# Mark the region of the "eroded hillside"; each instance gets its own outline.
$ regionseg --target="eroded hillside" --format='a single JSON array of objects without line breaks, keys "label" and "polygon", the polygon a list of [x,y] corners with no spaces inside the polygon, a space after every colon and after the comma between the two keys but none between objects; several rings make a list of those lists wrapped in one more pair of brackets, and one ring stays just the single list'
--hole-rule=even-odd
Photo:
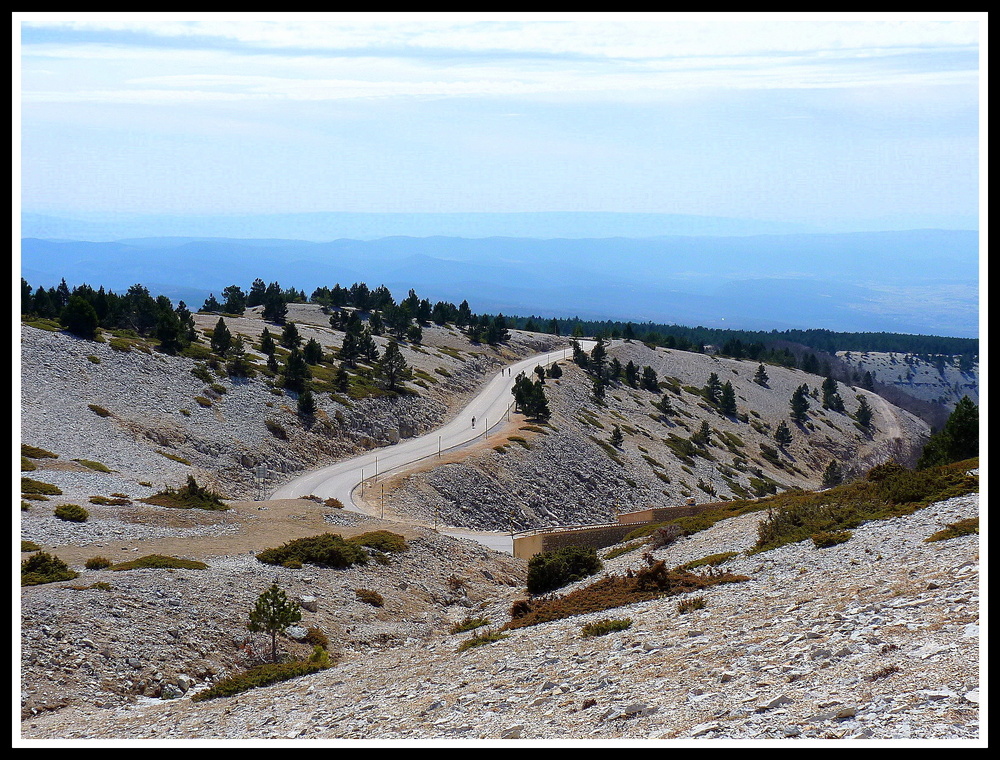
[{"label": "eroded hillside", "polygon": [[[855,476],[888,459],[907,460],[929,431],[925,423],[867,391],[838,383],[837,390],[843,409],[824,408],[823,377],[769,365],[759,377],[757,363],[660,348],[656,350],[637,342],[614,341],[608,349],[608,363],[652,369],[658,382],[654,391],[620,378],[607,384],[602,400],[595,396],[592,375],[569,360],[560,361],[562,376],[544,380],[551,416],[544,424],[518,416],[507,429],[473,454],[428,471],[399,477],[386,488],[386,509],[408,517],[482,529],[501,530],[613,521],[615,513],[672,505],[758,497],[781,490],[820,487],[831,461],[838,463],[845,477]],[[714,374],[720,387],[732,384],[736,410],[729,413],[707,400],[705,389]],[[800,423],[790,420],[790,397],[803,385],[808,387],[807,409]],[[858,420],[862,397],[872,413],[867,427]],[[775,439],[780,423],[787,424],[791,440],[783,444]],[[616,427],[622,440],[614,441]]]}]

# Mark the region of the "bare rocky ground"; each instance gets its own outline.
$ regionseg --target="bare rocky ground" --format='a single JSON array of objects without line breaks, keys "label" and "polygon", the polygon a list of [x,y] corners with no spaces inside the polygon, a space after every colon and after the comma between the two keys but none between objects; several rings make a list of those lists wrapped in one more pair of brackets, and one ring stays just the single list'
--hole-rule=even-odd
[{"label": "bare rocky ground", "polygon": [[[769,388],[738,384],[739,405],[749,421],[722,418],[685,390],[676,398],[682,413],[670,423],[650,418],[649,393],[623,388],[610,390],[603,409],[594,405],[581,372],[567,363],[562,381],[547,380],[553,425],[530,430],[516,418],[501,440],[449,466],[401,482],[389,501],[411,524],[387,523],[305,501],[232,503],[229,512],[193,514],[135,504],[115,507],[88,504],[88,496],[124,493],[134,501],[193,472],[233,496],[251,496],[247,472],[264,458],[290,473],[433,427],[472,393],[482,376],[518,353],[547,349],[544,337],[520,336],[506,355],[472,354],[461,336],[427,334],[421,352],[408,349],[407,360],[433,378],[422,397],[399,403],[377,399],[342,408],[327,398],[320,403],[328,419],[345,416],[333,435],[298,427],[288,403],[261,384],[231,385],[205,409],[192,401],[206,386],[189,374],[191,361],[141,354],[25,328],[22,337],[22,441],[60,454],[28,475],[59,486],[64,492],[21,513],[21,533],[82,571],[75,581],[21,589],[21,739],[533,739],[838,738],[975,740],[982,737],[978,723],[978,536],[927,545],[922,540],[945,524],[978,513],[978,497],[967,497],[930,507],[911,517],[865,526],[847,543],[821,552],[802,544],[726,563],[751,581],[707,590],[705,610],[681,616],[675,598],[516,631],[497,643],[459,654],[450,626],[468,616],[487,617],[494,629],[506,621],[511,601],[522,597],[526,563],[418,526],[440,517],[440,482],[459,496],[448,514],[455,525],[506,526],[508,502],[491,500],[496,492],[542,524],[590,521],[651,502],[676,503],[687,488],[700,501],[716,500],[722,488],[751,483],[736,461],[742,447],[712,446],[713,458],[683,463],[659,443],[671,430],[688,435],[702,419],[743,439],[748,468],[769,465],[756,454],[772,420],[786,415],[790,390],[814,377],[770,368]],[[321,674],[224,700],[192,704],[187,696],[253,661],[263,642],[247,642],[246,618],[258,595],[274,580],[307,606],[302,623],[325,631],[338,664]],[[785,485],[814,485],[830,451],[858,461],[878,460],[924,432],[915,419],[872,398],[878,432],[869,438],[846,419],[816,409],[787,452],[792,469],[766,469]],[[348,535],[384,527],[405,534],[412,548],[388,564],[340,570],[271,568],[252,557],[260,549],[327,530]],[[712,366],[723,381],[752,378],[755,365],[619,343],[612,351],[653,365],[659,374],[700,388]],[[657,553],[672,565],[712,553],[745,550],[756,539],[752,515],[714,528]],[[81,564],[97,554],[116,561],[153,552],[202,559],[208,571],[87,571]],[[629,630],[597,639],[580,638],[581,623],[608,616],[633,618]],[[65,523],[52,517],[52,506],[66,502],[85,504],[93,516],[85,524]],[[501,462],[507,469],[477,493],[464,485],[489,470],[482,462]],[[603,439],[619,423],[626,437],[616,461],[593,438]],[[608,563],[607,572],[621,573],[642,561],[635,551]],[[289,441],[277,441],[261,422],[268,415],[287,425]],[[383,609],[357,601],[358,588],[382,593]],[[290,639],[282,643],[289,654],[304,655],[309,648]],[[113,471],[99,472],[75,460],[99,461]],[[715,496],[696,487],[697,479],[716,485]],[[314,327],[333,346],[340,334]],[[250,318],[246,334],[258,336],[261,323]],[[849,412],[858,403],[841,389]],[[88,404],[112,412],[98,417]]]},{"label": "bare rocky ground", "polygon": [[908,394],[925,401],[940,403],[952,408],[963,396],[967,396],[978,405],[979,401],[979,363],[975,362],[963,370],[956,358],[941,356],[938,361],[932,363],[915,356],[891,352],[850,352],[840,351],[837,356],[861,373],[870,372],[874,380],[883,384],[896,386]]},{"label": "bare rocky ground", "polygon": [[[469,543],[414,533],[410,550],[387,565],[341,571],[266,567],[247,555],[212,558],[210,571],[85,572],[78,581],[22,590],[22,700],[27,716],[20,726],[20,739],[135,740],[534,740],[772,740],[940,741],[981,747],[988,735],[979,718],[980,657],[978,535],[927,544],[924,539],[946,524],[978,514],[978,495],[936,503],[908,517],[862,525],[848,542],[822,551],[805,542],[756,555],[739,555],[720,567],[751,579],[704,590],[702,610],[681,614],[677,596],[522,629],[488,645],[458,653],[459,643],[474,634],[448,634],[448,625],[470,615],[489,618],[491,631],[505,622],[510,601],[522,596],[523,565]],[[317,604],[302,624],[321,626],[335,640],[340,662],[322,673],[224,699],[193,704],[187,696],[236,665],[246,615],[259,591],[275,577],[290,594]],[[723,551],[743,552],[754,543],[756,515],[747,514],[654,553],[672,566]],[[632,620],[626,631],[584,639],[581,625],[609,617]],[[605,572],[621,574],[644,563],[638,550],[607,562]],[[377,589],[387,600],[382,612],[356,602],[354,588]],[[178,695],[176,699],[143,699],[129,705],[115,690]],[[98,579],[111,583],[110,591],[72,589]]]}]

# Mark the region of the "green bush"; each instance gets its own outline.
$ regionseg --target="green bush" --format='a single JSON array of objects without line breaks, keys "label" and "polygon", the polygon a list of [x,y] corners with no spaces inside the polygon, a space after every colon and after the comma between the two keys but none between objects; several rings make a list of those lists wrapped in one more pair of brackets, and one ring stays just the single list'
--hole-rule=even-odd
[{"label": "green bush", "polygon": [[853,535],[851,531],[843,530],[845,531],[823,531],[812,534],[811,539],[815,547],[819,549],[832,547],[847,542]]},{"label": "green bush", "polygon": [[21,493],[27,495],[27,494],[38,495],[62,495],[61,489],[54,485],[46,483],[26,477],[21,477]]},{"label": "green bush", "polygon": [[948,525],[943,529],[933,534],[924,541],[926,542],[933,542],[955,538],[968,535],[974,535],[979,533],[979,517],[964,519]]},{"label": "green bush", "polygon": [[450,631],[451,634],[456,634],[470,631],[489,624],[489,618],[475,618],[468,616],[460,622],[455,624]]},{"label": "green bush", "polygon": [[213,686],[192,696],[192,701],[198,702],[223,697],[227,697],[257,688],[315,673],[326,668],[319,662],[309,662],[298,661],[286,663],[268,663],[221,680]]},{"label": "green bush", "polygon": [[59,558],[45,552],[40,552],[33,555],[23,562],[21,566],[21,586],[37,585],[74,579],[79,574],[72,570]]},{"label": "green bush", "polygon": [[21,548],[20,550],[22,553],[27,552],[33,552],[40,551],[42,547],[34,542],[26,540],[21,540]]},{"label": "green bush", "polygon": [[37,447],[25,444],[21,444],[21,456],[34,459],[47,458],[58,458],[58,455],[47,450]]},{"label": "green bush", "polygon": [[27,458],[22,456],[21,459],[21,465],[20,470],[23,472],[36,470],[37,466]]},{"label": "green bush", "polygon": [[98,495],[89,497],[88,501],[93,504],[101,506],[123,506],[131,504],[131,500],[126,497],[120,497],[110,498]]},{"label": "green bush", "polygon": [[259,561],[273,565],[283,565],[290,560],[325,567],[345,568],[357,564],[362,565],[367,564],[368,556],[365,550],[356,543],[346,541],[338,534],[327,533],[321,535],[290,541],[280,547],[267,549],[256,555]]},{"label": "green bush", "polygon": [[486,645],[508,638],[508,636],[497,631],[488,631],[488,632],[472,637],[462,642],[459,646],[457,652],[463,652],[470,649]]},{"label": "green bush", "polygon": [[91,570],[99,570],[106,569],[113,566],[113,562],[105,557],[101,556],[95,556],[85,561],[85,568]]},{"label": "green bush", "polygon": [[379,530],[362,534],[349,539],[349,542],[381,552],[396,553],[404,552],[409,548],[403,536],[398,534],[383,530]]},{"label": "green bush", "polygon": [[140,569],[191,569],[196,570],[207,569],[208,565],[202,562],[155,554],[145,556],[131,561],[113,565],[109,568],[114,571],[124,571]]},{"label": "green bush", "polygon": [[76,459],[75,461],[88,468],[103,473],[112,473],[112,470],[102,463],[96,461],[83,459]]},{"label": "green bush", "polygon": [[85,522],[89,517],[89,513],[84,507],[74,504],[62,504],[54,510],[54,515],[61,520],[73,522]]},{"label": "green bush", "polygon": [[738,556],[738,552],[724,552],[715,554],[709,555],[682,565],[677,569],[684,570],[692,570],[699,567],[708,566],[714,567],[722,564],[732,558]]},{"label": "green bush", "polygon": [[532,557],[529,563],[527,582],[527,591],[532,594],[546,593],[596,573],[602,569],[603,565],[598,557],[595,548],[570,546],[548,552],[543,552]]},{"label": "green bush", "polygon": [[582,637],[595,637],[625,630],[631,627],[633,622],[630,618],[618,619],[611,619],[609,618],[586,624],[582,627],[581,631]]},{"label": "green bush", "polygon": [[188,476],[186,485],[179,489],[167,489],[140,501],[152,505],[173,508],[189,509],[193,508],[214,511],[224,511],[229,509],[223,501],[223,497],[207,488],[199,486],[193,476]]},{"label": "green bush", "polygon": [[819,492],[789,492],[757,503],[758,507],[768,509],[768,516],[758,524],[758,540],[753,551],[764,551],[811,538],[816,533],[831,533],[853,528],[865,522],[909,514],[931,503],[978,491],[978,480],[966,472],[978,465],[977,459],[964,462],[917,471],[912,471],[892,462],[873,468],[864,479]]}]

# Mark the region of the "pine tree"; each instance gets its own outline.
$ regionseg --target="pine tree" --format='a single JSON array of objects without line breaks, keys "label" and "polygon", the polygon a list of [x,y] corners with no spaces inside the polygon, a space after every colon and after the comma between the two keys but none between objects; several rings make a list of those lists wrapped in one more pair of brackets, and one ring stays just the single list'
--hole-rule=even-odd
[{"label": "pine tree", "polygon": [[844,404],[839,394],[837,381],[831,377],[827,377],[822,384],[822,403],[823,407],[835,412],[843,412],[845,408]]},{"label": "pine tree", "polygon": [[395,391],[401,387],[403,382],[409,378],[411,374],[408,364],[401,353],[397,342],[393,340],[387,345],[382,358],[376,366],[376,372],[386,390]]},{"label": "pine tree", "polygon": [[313,394],[307,389],[299,395],[297,402],[297,412],[300,417],[307,419],[312,419],[315,415],[317,408]]},{"label": "pine tree", "polygon": [[261,594],[256,603],[254,610],[250,613],[247,625],[248,630],[253,633],[268,633],[271,637],[271,662],[278,662],[276,636],[294,623],[299,622],[302,617],[298,605],[290,601],[285,594],[274,582],[268,590]]},{"label": "pine tree", "polygon": [[233,340],[229,353],[230,360],[227,363],[227,373],[232,377],[252,378],[257,374],[246,354],[244,340],[240,335],[236,335]]},{"label": "pine tree", "polygon": [[281,344],[285,347],[290,349],[299,347],[302,343],[302,339],[294,322],[288,322],[283,329],[281,339]]},{"label": "pine tree", "polygon": [[69,298],[67,306],[63,310],[60,316],[60,323],[70,332],[79,337],[91,340],[96,338],[99,322],[96,310],[86,299],[78,295],[74,295]]},{"label": "pine tree", "polygon": [[221,356],[225,356],[231,347],[233,337],[222,317],[220,317],[214,329],[211,339],[211,346],[212,350]]},{"label": "pine tree", "polygon": [[708,381],[703,391],[706,400],[713,405],[718,405],[720,401],[722,388],[721,382],[716,372],[711,372]]},{"label": "pine tree", "polygon": [[242,315],[245,311],[246,307],[247,297],[237,285],[232,285],[225,288],[222,294],[225,299],[222,309],[225,313],[229,314]]},{"label": "pine tree", "polygon": [[843,482],[843,473],[841,468],[836,460],[831,460],[823,475],[822,484],[823,488],[830,488],[839,485]]},{"label": "pine tree", "polygon": [[620,448],[624,440],[623,434],[619,426],[615,425],[609,440],[609,443],[616,448]]},{"label": "pine tree", "polygon": [[556,361],[548,368],[547,373],[548,377],[555,379],[561,378],[563,372],[560,366]]},{"label": "pine tree", "polygon": [[778,424],[775,433],[774,438],[778,445],[783,448],[791,443],[793,439],[792,434],[787,424],[783,419]]},{"label": "pine tree", "polygon": [[298,393],[304,392],[307,388],[311,375],[308,366],[301,353],[297,348],[293,348],[286,359],[283,382],[283,387],[291,391]]},{"label": "pine tree", "polygon": [[642,388],[655,393],[659,391],[658,380],[657,374],[653,368],[649,366],[645,366],[643,369],[641,384]]},{"label": "pine tree", "polygon": [[754,377],[754,382],[766,388],[769,380],[764,364],[759,364]]},{"label": "pine tree", "polygon": [[808,399],[808,387],[804,383],[793,392],[790,403],[791,411],[791,419],[796,423],[801,424],[805,422],[807,418],[807,413],[810,407]]},{"label": "pine tree", "polygon": [[216,298],[213,292],[205,302],[199,311],[204,313],[207,312],[222,312],[222,306]]},{"label": "pine tree", "polygon": [[273,337],[265,326],[260,337],[260,350],[265,356],[274,357],[276,348]]},{"label": "pine tree", "polygon": [[720,396],[720,410],[723,415],[730,416],[734,416],[737,411],[736,395],[731,382],[727,380],[723,386]]},{"label": "pine tree", "polygon": [[873,412],[865,397],[861,395],[858,395],[859,405],[855,418],[859,425],[866,429],[870,427],[872,423]]},{"label": "pine tree", "polygon": [[310,338],[303,349],[303,357],[308,364],[313,365],[319,364],[322,360],[323,356],[323,352],[321,344],[314,338]]},{"label": "pine tree", "polygon": [[965,395],[958,403],[942,429],[930,437],[917,464],[918,469],[959,461],[979,456],[979,407]]}]

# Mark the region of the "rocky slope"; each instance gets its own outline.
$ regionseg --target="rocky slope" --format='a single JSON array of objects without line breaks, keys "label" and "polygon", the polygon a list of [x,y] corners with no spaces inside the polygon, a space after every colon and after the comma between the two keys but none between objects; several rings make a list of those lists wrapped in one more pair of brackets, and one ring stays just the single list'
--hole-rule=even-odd
[{"label": "rocky slope", "polygon": [[963,365],[960,357],[938,356],[931,361],[916,355],[888,352],[842,352],[836,355],[860,374],[870,372],[875,382],[893,386],[920,400],[941,404],[951,410],[965,395],[978,405],[979,401],[979,361]]},{"label": "rocky slope", "polygon": [[[906,517],[865,524],[849,542],[818,551],[809,541],[731,560],[721,567],[750,579],[701,591],[704,609],[681,615],[677,596],[512,631],[495,643],[459,653],[458,644],[473,634],[448,635],[447,625],[468,615],[488,617],[493,629],[503,623],[521,577],[515,563],[470,544],[424,534],[386,568],[343,571],[262,567],[246,556],[213,559],[210,571],[90,572],[84,580],[110,579],[112,590],[73,590],[66,582],[22,590],[23,739],[203,739],[516,739],[553,741],[575,739],[836,739],[985,741],[986,731],[979,723],[979,570],[978,535],[927,544],[924,539],[946,524],[978,514],[978,496],[970,495],[935,504]],[[125,705],[115,691],[188,695],[227,670],[219,658],[243,642],[245,617],[259,589],[274,578],[307,605],[303,625],[322,625],[336,640],[342,661],[327,671],[224,699],[193,704],[186,696]],[[654,553],[672,566],[723,551],[741,552],[754,544],[757,514],[726,521]],[[595,638],[581,636],[582,624],[609,617],[632,620],[627,630]],[[355,601],[352,592],[360,583],[380,591],[394,620]],[[607,562],[605,572],[621,574],[644,563],[636,551]]]},{"label": "rocky slope", "polygon": [[[682,504],[692,498],[698,503],[757,496],[789,488],[818,488],[830,460],[837,460],[848,475],[858,475],[893,456],[902,462],[929,431],[925,424],[914,416],[861,389],[839,385],[844,412],[823,409],[819,392],[823,379],[797,370],[768,366],[766,386],[753,381],[758,363],[616,341],[608,350],[609,359],[655,369],[662,391],[654,393],[619,382],[610,385],[602,402],[595,399],[590,378],[570,361],[562,361],[563,377],[546,380],[546,394],[553,415],[543,427],[518,418],[503,436],[495,436],[491,445],[458,462],[398,478],[386,485],[386,509],[412,517],[478,529],[503,530],[613,521],[615,513]],[[734,386],[738,413],[726,416],[706,402],[701,392],[712,373]],[[789,401],[795,389],[805,383],[813,393],[807,422],[798,426],[789,421]],[[707,444],[693,453],[683,448],[705,422],[712,431]],[[873,424],[866,430],[854,421],[862,396],[873,411]],[[773,437],[781,419],[789,423],[793,442],[780,448]],[[672,414],[664,414],[655,406],[662,394],[671,399]],[[612,446],[611,436],[616,425],[622,432],[622,443]]]},{"label": "rocky slope", "polygon": [[[413,386],[420,394],[349,401],[318,393],[316,422],[305,424],[296,414],[295,395],[270,387],[262,376],[248,381],[213,375],[208,382],[192,374],[200,362],[134,349],[126,352],[113,349],[110,344],[80,340],[63,333],[22,327],[21,356],[21,441],[55,452],[64,460],[85,459],[102,463],[117,474],[96,482],[91,495],[118,492],[139,499],[166,485],[181,486],[188,475],[232,498],[256,497],[255,468],[265,465],[272,474],[269,489],[287,475],[433,429],[476,390],[487,373],[517,357],[552,348],[552,338],[518,333],[504,349],[470,345],[467,339],[446,328],[427,327],[423,346],[402,345],[404,356],[417,374]],[[296,323],[304,341],[316,337],[327,352],[338,347],[344,333],[316,324],[326,319],[317,306],[294,304],[288,318]],[[246,317],[226,319],[231,331],[257,341],[266,324],[252,311]],[[196,320],[201,329],[213,328],[218,318],[199,314]],[[60,486],[67,475],[57,475],[53,484]],[[384,348],[386,339],[375,339]]]},{"label": "rocky slope", "polygon": [[[486,617],[497,628],[522,593],[527,564],[417,525],[437,519],[477,527],[599,521],[624,510],[694,498],[708,502],[771,482],[784,486],[814,486],[831,456],[872,465],[927,432],[919,421],[869,395],[876,431],[860,431],[846,415],[814,408],[776,464],[763,453],[795,387],[821,379],[771,367],[767,387],[751,382],[756,365],[618,342],[610,355],[655,368],[678,412],[666,419],[653,409],[654,394],[616,384],[599,406],[582,371],[565,361],[562,379],[545,381],[553,416],[548,426],[528,425],[517,417],[496,441],[447,467],[401,479],[386,499],[410,524],[389,523],[309,503],[234,502],[230,513],[168,510],[133,503],[166,485],[179,486],[190,473],[232,497],[253,495],[252,468],[261,463],[288,474],[431,428],[471,395],[483,375],[516,355],[551,348],[551,338],[519,334],[505,351],[475,350],[446,328],[425,330],[424,347],[405,349],[424,386],[419,397],[343,402],[319,398],[324,423],[305,427],[294,414],[294,400],[257,380],[242,384],[218,377],[219,393],[191,374],[192,360],[128,351],[27,327],[22,330],[21,441],[59,454],[28,474],[64,491],[21,512],[21,537],[65,557],[82,576],[72,581],[21,589],[21,736],[30,738],[515,738],[852,737],[961,739],[977,737],[978,539],[974,536],[931,545],[922,540],[942,525],[978,513],[978,498],[964,496],[900,519],[864,526],[849,543],[820,552],[802,544],[726,563],[752,580],[705,591],[707,609],[681,617],[676,599],[643,603],[612,614],[634,620],[626,632],[583,641],[578,618],[516,631],[494,645],[461,653],[450,627],[468,616]],[[218,702],[192,704],[187,696],[252,662],[245,619],[258,595],[274,579],[304,608],[303,624],[327,634],[337,665],[324,673]],[[347,535],[385,527],[405,534],[412,548],[386,564],[335,570],[275,568],[256,561],[255,551],[325,529]],[[722,551],[743,551],[755,541],[755,517],[728,521],[658,553],[671,565]],[[119,559],[162,550],[207,561],[208,571],[85,571],[82,561],[97,554]],[[712,371],[737,387],[738,416],[724,418],[697,394]],[[690,437],[704,419],[714,431],[705,452],[685,461],[668,444],[671,436]],[[294,316],[302,334],[335,348],[340,336],[307,309]],[[64,502],[86,504],[92,516],[85,524],[57,521],[51,507]],[[643,561],[634,552],[607,563],[607,572],[621,573]],[[256,338],[262,323],[252,315],[229,326]],[[378,609],[357,600],[358,588],[380,592],[386,604]],[[90,505],[90,495],[133,499],[130,505]],[[840,387],[848,412],[857,408],[856,390]],[[620,448],[606,443],[614,424],[624,432]],[[310,647],[289,638],[284,649],[303,656]],[[283,425],[287,441],[268,431],[267,419]]]}]

